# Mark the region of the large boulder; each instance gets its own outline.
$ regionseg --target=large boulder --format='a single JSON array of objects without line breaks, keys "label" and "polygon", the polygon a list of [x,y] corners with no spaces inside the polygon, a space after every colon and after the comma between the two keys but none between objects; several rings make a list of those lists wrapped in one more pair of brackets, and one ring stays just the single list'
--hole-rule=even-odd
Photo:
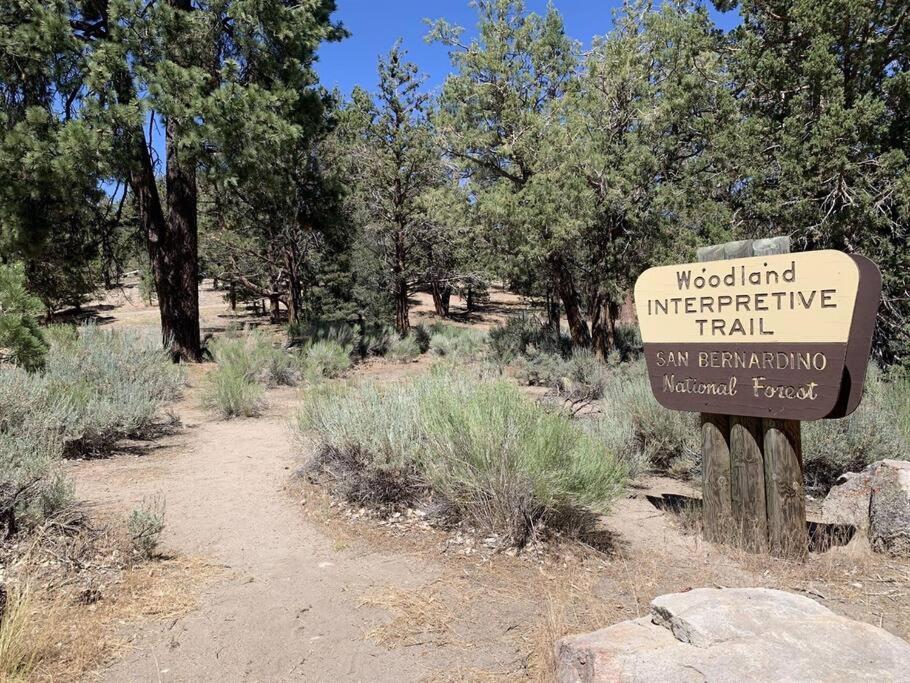
[{"label": "large boulder", "polygon": [[850,524],[856,527],[860,534],[866,536],[875,550],[899,555],[910,556],[910,462],[891,460],[882,460],[869,466],[861,472],[844,474],[824,500],[822,510],[823,522],[833,524]]},{"label": "large boulder", "polygon": [[910,681],[910,644],[880,628],[837,615],[809,598],[781,591],[759,588],[727,589],[703,588],[659,597],[652,602],[650,617],[628,621],[591,633],[563,638],[556,645],[557,679],[560,683],[593,683],[623,681],[701,682],[706,681]]}]

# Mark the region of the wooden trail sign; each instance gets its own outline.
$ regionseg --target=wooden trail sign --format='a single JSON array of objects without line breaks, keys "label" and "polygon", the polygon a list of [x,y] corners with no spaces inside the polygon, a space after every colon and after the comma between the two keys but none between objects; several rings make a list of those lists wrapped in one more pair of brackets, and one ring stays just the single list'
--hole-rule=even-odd
[{"label": "wooden trail sign", "polygon": [[[660,403],[670,409],[761,417],[812,420],[833,416],[840,399],[845,370],[849,366],[849,374],[864,374],[880,287],[878,271],[870,261],[834,250],[766,255],[654,268],[645,271],[635,285],[635,298],[652,390]],[[855,408],[859,397],[854,394],[853,400],[841,404],[840,412]],[[863,383],[852,383],[859,392]]]},{"label": "wooden trail sign", "polygon": [[807,552],[800,420],[844,417],[860,403],[881,288],[881,276],[876,265],[864,257],[833,251],[789,253],[789,238],[735,242],[699,249],[698,263],[648,269],[636,283],[635,296],[650,381],[656,399],[667,408],[701,412],[704,517],[706,538],[719,542],[732,542],[752,550],[797,557]]}]

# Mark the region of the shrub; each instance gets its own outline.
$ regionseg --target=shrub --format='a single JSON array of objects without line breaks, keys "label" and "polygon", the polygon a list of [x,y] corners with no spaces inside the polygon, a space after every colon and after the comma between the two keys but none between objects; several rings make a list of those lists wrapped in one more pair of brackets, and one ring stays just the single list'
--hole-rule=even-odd
[{"label": "shrub", "polygon": [[541,524],[557,521],[566,511],[582,507],[603,511],[621,491],[625,481],[625,470],[592,434],[562,413],[548,413],[509,382],[482,380],[438,371],[409,384],[381,389],[371,385],[309,396],[300,414],[300,430],[315,429],[321,446],[310,467],[328,474],[341,493],[360,502],[374,502],[373,488],[362,482],[385,481],[382,502],[397,502],[396,496],[428,495],[443,503],[454,515],[489,530],[504,533],[521,546]]},{"label": "shrub", "polygon": [[630,361],[637,360],[643,355],[643,344],[638,326],[634,324],[629,324],[619,323],[615,329],[615,346],[621,361]]},{"label": "shrub", "polygon": [[26,290],[24,268],[19,264],[0,264],[0,360],[5,358],[14,363],[31,370],[39,368],[43,365],[48,346],[36,320],[44,308],[40,299],[32,295]]},{"label": "shrub", "polygon": [[429,347],[432,352],[438,356],[465,359],[478,356],[485,348],[487,337],[485,333],[477,330],[434,322],[430,329],[430,340]]},{"label": "shrub", "polygon": [[365,358],[369,356],[384,356],[389,350],[394,340],[397,336],[392,326],[376,324],[365,327],[359,343],[358,352],[361,357]]},{"label": "shrub", "polygon": [[161,534],[165,526],[164,517],[165,511],[164,502],[157,499],[150,501],[143,501],[142,507],[132,510],[127,525],[132,550],[143,559],[149,559],[153,557],[159,544]]},{"label": "shrub", "polygon": [[505,323],[490,330],[489,335],[489,344],[492,357],[499,362],[506,364],[512,362],[516,359],[527,354],[530,347],[544,353],[557,354],[568,353],[572,343],[567,338],[560,334],[557,339],[552,330],[546,328],[539,319],[531,315],[523,314],[509,317]]},{"label": "shrub", "polygon": [[357,325],[342,321],[300,321],[290,326],[288,330],[289,338],[292,345],[306,345],[321,341],[333,341],[343,347],[357,348],[360,343],[361,335]]},{"label": "shrub", "polygon": [[802,428],[803,462],[807,487],[820,493],[826,493],[844,472],[861,470],[871,463],[883,459],[910,459],[910,443],[902,433],[899,424],[900,392],[906,388],[901,382],[888,382],[876,366],[870,365],[866,377],[863,400],[854,413],[844,419],[804,422]]},{"label": "shrub", "polygon": [[431,337],[430,333],[425,325],[419,324],[412,329],[411,334],[418,347],[421,354],[425,353],[429,351]]},{"label": "shrub", "polygon": [[265,404],[263,397],[264,390],[263,386],[249,379],[247,375],[235,367],[229,366],[219,366],[207,375],[202,399],[204,407],[219,413],[223,418],[228,419],[236,417],[255,417],[260,415]]},{"label": "shrub", "polygon": [[245,377],[249,382],[259,383],[269,387],[281,385],[293,386],[299,379],[299,365],[296,357],[284,349],[275,347],[266,335],[254,330],[238,338],[223,337],[214,339],[209,345],[211,355],[220,368],[229,369],[232,375]]},{"label": "shrub", "polygon": [[50,347],[44,371],[34,384],[39,400],[38,411],[62,437],[67,456],[74,456],[108,451],[124,438],[141,438],[149,434],[164,403],[175,398],[182,384],[182,370],[171,362],[157,335],[150,332],[104,330],[91,324],[79,329],[78,338]]},{"label": "shrub", "polygon": [[420,356],[421,350],[415,335],[413,333],[394,340],[389,350],[388,355],[391,359],[401,361],[412,361]]},{"label": "shrub", "polygon": [[[630,469],[641,471],[647,467],[661,472],[681,474],[687,472],[700,461],[700,433],[697,416],[691,413],[668,410],[658,404],[652,393],[643,362],[618,365],[612,369],[604,387],[603,413],[600,419],[600,432],[621,459],[629,463]],[[677,466],[677,461],[684,463],[686,467]]]},{"label": "shrub", "polygon": [[607,367],[590,351],[586,349],[576,351],[566,358],[557,354],[540,352],[532,347],[527,347],[527,356],[518,358],[516,362],[516,375],[519,380],[531,385],[545,386],[553,388],[562,396],[571,400],[593,400],[602,398],[607,380]]},{"label": "shrub", "polygon": [[339,376],[351,367],[351,348],[342,346],[336,342],[326,340],[313,343],[301,350],[301,361],[303,368],[304,376],[311,381],[327,378],[334,378]]}]

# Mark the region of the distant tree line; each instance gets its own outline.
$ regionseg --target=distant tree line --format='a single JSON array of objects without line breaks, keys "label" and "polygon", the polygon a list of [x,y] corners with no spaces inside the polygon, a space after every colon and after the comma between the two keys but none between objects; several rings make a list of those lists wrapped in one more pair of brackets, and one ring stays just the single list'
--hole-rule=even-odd
[{"label": "distant tree line", "polygon": [[[214,276],[232,301],[266,301],[273,316],[293,322],[356,317],[390,323],[405,334],[413,292],[430,292],[437,314],[446,316],[454,293],[476,302],[494,280],[544,303],[554,330],[565,320],[574,343],[604,356],[614,347],[620,308],[639,272],[653,264],[692,259],[696,245],[787,234],[799,249],[833,248],[866,254],[881,266],[885,288],[875,352],[885,364],[910,358],[910,162],[910,19],[907,3],[876,0],[714,0],[718,10],[738,10],[742,23],[730,32],[716,28],[703,2],[626,2],[608,31],[585,50],[567,35],[557,8],[533,14],[518,0],[476,0],[477,30],[469,35],[443,19],[430,23],[429,38],[449,47],[452,70],[438,94],[430,97],[418,68],[398,43],[379,61],[377,91],[327,92],[312,68],[320,44],[348,37],[331,0],[9,0],[0,7],[0,251],[3,261],[20,263],[28,287],[52,314],[120,281],[126,271],[139,270],[158,299],[164,335],[176,359],[200,358],[197,282]],[[164,159],[156,159],[151,140],[164,137]]]}]

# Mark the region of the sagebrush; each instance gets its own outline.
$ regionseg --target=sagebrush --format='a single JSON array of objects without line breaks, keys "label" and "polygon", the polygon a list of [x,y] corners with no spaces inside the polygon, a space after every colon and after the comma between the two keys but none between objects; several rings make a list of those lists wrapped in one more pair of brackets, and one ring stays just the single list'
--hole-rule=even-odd
[{"label": "sagebrush", "polygon": [[343,495],[358,502],[412,502],[415,498],[430,496],[456,517],[505,535],[518,545],[523,544],[536,529],[574,508],[603,511],[623,489],[627,471],[599,439],[565,414],[549,412],[529,399],[514,384],[439,370],[406,385],[327,388],[309,395],[299,415],[299,429],[316,431],[320,443],[310,467],[327,476]]}]

